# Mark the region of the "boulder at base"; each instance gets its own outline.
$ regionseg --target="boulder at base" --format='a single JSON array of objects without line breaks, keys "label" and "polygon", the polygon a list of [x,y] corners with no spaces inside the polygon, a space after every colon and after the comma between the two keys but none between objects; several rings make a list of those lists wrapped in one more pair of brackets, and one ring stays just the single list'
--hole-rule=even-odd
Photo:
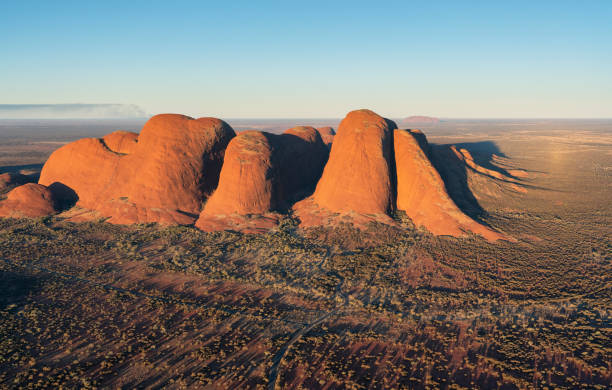
[{"label": "boulder at base", "polygon": [[5,217],[38,217],[50,215],[56,213],[55,204],[55,200],[51,191],[46,187],[42,185],[34,183],[28,183],[15,188],[8,193],[6,199],[0,202],[0,216]]}]

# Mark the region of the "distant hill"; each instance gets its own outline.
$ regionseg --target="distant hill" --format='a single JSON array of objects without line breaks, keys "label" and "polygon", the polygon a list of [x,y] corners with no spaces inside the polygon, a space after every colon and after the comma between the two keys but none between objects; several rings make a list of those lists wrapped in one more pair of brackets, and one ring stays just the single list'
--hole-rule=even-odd
[{"label": "distant hill", "polygon": [[143,109],[136,105],[130,104],[0,104],[0,119],[91,119],[140,118],[144,118],[148,116]]},{"label": "distant hill", "polygon": [[408,124],[410,123],[431,124],[436,124],[440,122],[438,118],[426,116],[410,116],[404,119],[400,122]]}]

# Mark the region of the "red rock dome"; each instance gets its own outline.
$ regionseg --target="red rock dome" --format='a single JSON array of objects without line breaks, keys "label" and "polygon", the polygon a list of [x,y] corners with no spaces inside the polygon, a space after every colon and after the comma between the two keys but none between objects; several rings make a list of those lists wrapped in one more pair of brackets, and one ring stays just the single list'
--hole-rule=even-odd
[{"label": "red rock dome", "polygon": [[329,158],[313,196],[314,202],[319,206],[333,212],[347,212],[351,211],[364,214],[385,214],[393,208],[393,191],[391,175],[392,137],[392,132],[396,127],[395,123],[380,116],[369,110],[358,110],[349,113],[340,124],[332,146]]},{"label": "red rock dome", "polygon": [[102,139],[84,139],[68,144],[54,152],[43,167],[39,183],[62,189],[73,192],[78,199],[78,205],[88,209],[96,210],[116,223],[157,222],[172,224],[192,223],[200,210],[202,201],[216,188],[226,146],[235,135],[233,129],[223,121],[213,118],[194,119],[183,115],[165,114],[153,117],[146,123],[136,141],[133,133],[119,132],[112,133]]},{"label": "red rock dome", "polygon": [[55,205],[55,200],[51,191],[45,186],[34,183],[28,183],[15,188],[8,193],[6,199],[0,202],[0,216],[7,217],[37,217],[49,215],[56,212]]}]

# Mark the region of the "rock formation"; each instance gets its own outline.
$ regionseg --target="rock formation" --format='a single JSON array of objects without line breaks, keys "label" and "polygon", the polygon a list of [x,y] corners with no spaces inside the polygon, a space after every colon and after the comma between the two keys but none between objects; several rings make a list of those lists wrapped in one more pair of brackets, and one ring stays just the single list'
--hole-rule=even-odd
[{"label": "rock formation", "polygon": [[393,208],[392,159],[392,132],[396,127],[395,123],[380,116],[369,110],[358,110],[349,113],[340,124],[332,146],[329,158],[313,196],[314,202],[319,206],[333,212],[346,212],[351,211],[363,214],[385,214]]},{"label": "rock formation", "polygon": [[55,205],[55,200],[51,190],[42,185],[34,183],[28,183],[21,186],[16,187],[7,194],[7,198],[0,202],[0,216],[5,217],[37,217],[49,215],[56,212]]},{"label": "rock formation", "polygon": [[309,127],[295,127],[280,135],[251,130],[242,132],[229,143],[220,176],[218,187],[206,203],[195,226],[205,230],[216,230],[220,228],[247,231],[265,230],[273,226],[278,218],[275,212],[282,211],[289,207],[295,200],[305,196],[313,188],[320,176],[328,154],[327,149],[316,129]]},{"label": "rock formation", "polygon": [[330,149],[333,142],[334,137],[336,133],[334,129],[331,127],[320,127],[322,128],[317,128],[317,130],[321,136],[322,139],[326,146]]},{"label": "rock formation", "polygon": [[128,154],[133,153],[136,149],[138,139],[138,135],[137,133],[118,130],[103,137],[103,140],[106,146],[112,151],[121,154]]},{"label": "rock formation", "polygon": [[231,138],[235,136],[233,129],[223,121],[213,118],[194,119],[183,115],[163,114],[151,118],[144,126],[136,141],[134,133],[116,132],[101,139],[82,139],[66,145],[54,152],[43,167],[39,183],[50,186],[62,200],[73,194],[78,201],[78,205],[87,209],[95,210],[115,223],[158,222],[168,224],[191,224],[200,210],[202,201],[216,188],[225,149]]},{"label": "rock formation", "polygon": [[[348,216],[359,224],[373,220],[394,223],[388,216],[396,209],[404,211],[417,226],[422,226],[434,234],[460,236],[470,231],[492,240],[500,239],[502,235],[476,222],[461,211],[448,194],[443,180],[431,161],[430,147],[424,134],[418,130],[397,130],[394,123],[368,110],[350,112],[340,125],[332,147],[328,163],[312,197],[295,205],[294,211],[304,227],[315,225],[324,225],[333,221],[335,214]],[[368,215],[376,218],[364,219]]]},{"label": "rock formation", "polygon": [[220,174],[219,184],[216,190],[207,201],[202,214],[214,215],[249,214],[263,214],[276,208],[276,193],[275,189],[277,177],[273,161],[273,147],[270,139],[273,135],[257,131],[243,131],[229,143],[226,152],[223,167]]},{"label": "rock formation", "polygon": [[[82,139],[63,146],[52,154],[42,169],[38,185],[17,187],[0,205],[3,215],[47,215],[76,202],[76,211],[107,218],[110,222],[124,224],[154,222],[165,224],[193,224],[203,230],[265,231],[275,226],[281,214],[292,209],[303,227],[333,223],[339,218],[361,226],[372,221],[398,226],[391,217],[396,210],[404,211],[414,224],[425,228],[434,234],[460,236],[470,231],[495,241],[503,236],[465,215],[448,193],[448,187],[434,164],[434,154],[424,134],[417,130],[398,130],[395,123],[369,110],[357,110],[349,113],[340,124],[336,135],[332,128],[294,127],[280,135],[252,130],[241,132],[238,136],[228,124],[216,118],[193,118],[172,114],[156,115],[145,124],[140,134],[117,130],[101,138]],[[442,169],[446,173],[460,172],[466,166],[495,179],[500,175],[477,165],[467,150],[449,148],[448,153],[454,160],[453,166]],[[10,175],[5,177],[5,183],[18,180]]]},{"label": "rock formation", "polygon": [[430,160],[429,146],[423,133],[418,131],[395,130],[394,135],[395,165],[397,170],[397,210],[404,210],[416,226],[422,226],[435,235],[441,235],[462,236],[466,230],[481,235],[489,240],[496,240],[503,237],[501,235],[471,219],[459,209],[447,193],[444,182]]}]

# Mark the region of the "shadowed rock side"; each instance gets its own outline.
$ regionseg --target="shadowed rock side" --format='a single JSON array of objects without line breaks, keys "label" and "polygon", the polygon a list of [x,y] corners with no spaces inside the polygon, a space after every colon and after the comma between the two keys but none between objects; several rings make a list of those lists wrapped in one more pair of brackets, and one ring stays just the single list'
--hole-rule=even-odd
[{"label": "shadowed rock side", "polygon": [[42,185],[34,183],[28,183],[15,188],[8,193],[6,199],[0,202],[0,216],[5,217],[37,217],[49,215],[56,212],[55,205],[55,200],[51,190]]},{"label": "shadowed rock side", "polygon": [[276,135],[276,147],[278,158],[281,188],[280,188],[282,204],[278,206],[284,210],[290,208],[292,204],[311,194],[314,190],[321,176],[330,152],[316,128],[304,126],[299,126],[286,130],[280,137]]},{"label": "shadowed rock side", "polygon": [[394,135],[395,163],[397,171],[397,209],[405,211],[416,225],[424,227],[433,234],[440,235],[462,236],[466,230],[481,235],[488,240],[494,241],[504,236],[478,223],[467,216],[457,207],[447,193],[444,182],[430,161],[429,157],[429,148],[425,136],[419,131],[395,130]]},{"label": "shadowed rock side", "polygon": [[297,127],[288,130],[281,136],[257,131],[248,131],[242,132],[230,142],[227,149],[217,189],[206,203],[196,224],[198,228],[208,231],[229,229],[249,232],[264,231],[275,226],[279,216],[277,212],[285,210],[293,201],[312,189],[319,178],[327,157],[327,150],[316,130],[310,127]]},{"label": "shadowed rock side", "polygon": [[334,129],[331,127],[320,127],[322,128],[317,128],[317,130],[326,146],[330,149],[333,142],[334,137],[336,133]]},{"label": "shadowed rock side", "polygon": [[183,115],[163,114],[151,118],[144,126],[137,141],[133,133],[115,132],[101,139],[82,139],[64,146],[53,153],[43,167],[39,183],[73,191],[78,199],[78,205],[86,209],[94,210],[114,223],[159,222],[163,224],[192,224],[200,210],[202,200],[216,188],[226,146],[235,135],[233,129],[223,121],[213,118],[194,119]]}]

